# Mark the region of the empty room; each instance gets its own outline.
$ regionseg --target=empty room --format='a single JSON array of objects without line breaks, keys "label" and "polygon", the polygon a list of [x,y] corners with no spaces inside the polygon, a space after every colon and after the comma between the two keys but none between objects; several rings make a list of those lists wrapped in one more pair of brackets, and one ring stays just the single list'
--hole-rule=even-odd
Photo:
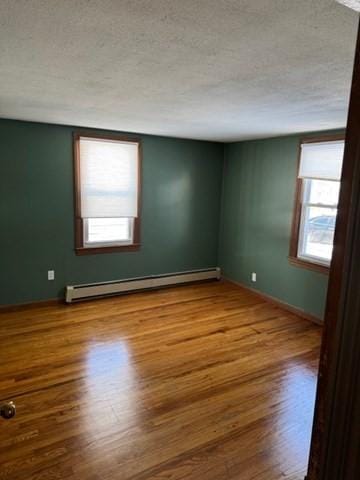
[{"label": "empty room", "polygon": [[[340,387],[341,365],[347,363],[349,376],[356,361],[339,360],[341,352],[360,352],[345,346],[345,339],[356,341],[355,322],[345,322],[346,311],[357,312],[355,280],[355,245],[360,126],[360,69],[357,42],[360,2],[327,0],[46,0],[0,0],[0,223],[0,480],[318,480],[356,480],[345,458],[345,440],[342,461],[330,453],[335,438],[351,440],[350,421],[332,426],[331,419],[344,417],[336,411],[359,398]],[[344,399],[334,401],[340,389]],[[339,471],[329,466],[336,459]],[[348,378],[346,386],[357,385]]]}]

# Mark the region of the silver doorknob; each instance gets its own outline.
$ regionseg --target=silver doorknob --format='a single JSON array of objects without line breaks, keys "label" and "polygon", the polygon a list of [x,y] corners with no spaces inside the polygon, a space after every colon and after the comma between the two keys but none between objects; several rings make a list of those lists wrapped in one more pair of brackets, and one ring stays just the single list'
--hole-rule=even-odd
[{"label": "silver doorknob", "polygon": [[14,417],[16,413],[16,408],[14,403],[12,402],[8,402],[1,405],[0,406],[0,417],[1,417],[5,419],[10,419]]}]

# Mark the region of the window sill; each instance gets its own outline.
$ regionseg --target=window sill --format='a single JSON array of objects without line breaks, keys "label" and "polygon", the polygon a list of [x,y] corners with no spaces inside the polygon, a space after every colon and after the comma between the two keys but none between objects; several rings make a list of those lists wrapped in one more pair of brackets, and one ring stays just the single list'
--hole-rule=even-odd
[{"label": "window sill", "polygon": [[129,245],[101,247],[79,247],[75,248],[75,251],[76,255],[89,255],[96,254],[111,253],[131,251],[138,251],[140,248],[140,244],[133,244]]},{"label": "window sill", "polygon": [[330,274],[329,273],[330,268],[328,266],[317,263],[304,260],[297,257],[289,256],[288,259],[290,264],[298,267],[303,268],[321,273],[326,275]]}]

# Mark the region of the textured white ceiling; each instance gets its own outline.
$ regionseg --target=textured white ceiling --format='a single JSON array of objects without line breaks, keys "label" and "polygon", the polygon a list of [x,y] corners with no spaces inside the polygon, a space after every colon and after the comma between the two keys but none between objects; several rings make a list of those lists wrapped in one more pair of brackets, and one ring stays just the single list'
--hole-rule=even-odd
[{"label": "textured white ceiling", "polygon": [[342,4],[356,11],[360,12],[360,0],[335,0]]},{"label": "textured white ceiling", "polygon": [[227,141],[249,138],[259,138],[296,132],[337,128],[345,125],[358,18],[355,12],[331,0],[0,0],[0,117],[121,130],[181,137]]}]

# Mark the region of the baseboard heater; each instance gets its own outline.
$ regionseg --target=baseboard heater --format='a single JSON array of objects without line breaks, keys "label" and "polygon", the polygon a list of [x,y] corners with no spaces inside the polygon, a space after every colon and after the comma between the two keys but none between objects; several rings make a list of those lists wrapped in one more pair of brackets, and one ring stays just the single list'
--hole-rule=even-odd
[{"label": "baseboard heater", "polygon": [[67,303],[98,297],[111,296],[123,293],[164,287],[168,286],[200,281],[215,279],[219,280],[221,276],[220,268],[205,269],[173,273],[169,274],[157,275],[107,282],[68,286],[66,288],[66,295],[65,299]]}]

